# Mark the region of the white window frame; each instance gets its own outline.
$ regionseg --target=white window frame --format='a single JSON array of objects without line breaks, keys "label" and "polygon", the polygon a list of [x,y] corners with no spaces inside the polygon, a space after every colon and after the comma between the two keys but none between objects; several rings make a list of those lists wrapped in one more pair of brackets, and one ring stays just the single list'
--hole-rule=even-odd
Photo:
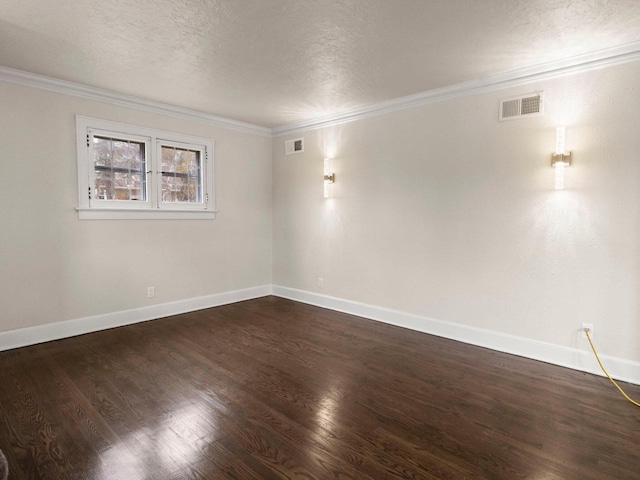
[{"label": "white window frame", "polygon": [[[147,136],[137,135],[89,127],[86,130],[87,158],[88,184],[85,192],[89,202],[88,207],[92,209],[124,209],[131,210],[151,208],[150,191],[149,193],[150,167],[148,161],[151,148],[151,139]],[[142,173],[146,176],[145,184],[147,197],[146,201],[136,200],[104,200],[99,198],[99,192],[95,191],[95,169],[93,166],[94,159],[93,152],[93,136],[108,137],[116,137],[120,140],[129,140],[133,142],[144,144],[145,154],[145,172]],[[91,191],[88,190],[90,185]]]},{"label": "white window frame", "polygon": [[[156,142],[156,158],[162,159],[162,155],[161,151],[163,146],[180,148],[199,152],[201,164],[203,169],[202,178],[202,190],[201,195],[204,203],[206,203],[207,192],[205,185],[206,181],[204,177],[205,173],[204,167],[206,162],[207,152],[206,147],[200,144],[178,142],[174,140],[167,140],[158,138]],[[158,193],[157,197],[162,209],[170,210],[201,210],[202,206],[197,203],[175,202],[162,202],[161,195],[162,172],[158,169],[157,176]]]},{"label": "white window frame", "polygon": [[[78,209],[79,219],[215,219],[214,141],[210,139],[150,128],[131,125],[76,115],[78,187]],[[93,142],[93,135],[110,137],[144,143],[145,147],[146,183],[146,201],[108,200],[100,200],[95,189],[95,176]],[[162,182],[161,161],[161,149],[162,145],[199,151],[202,171],[202,203],[172,202],[163,202],[161,196]]]}]

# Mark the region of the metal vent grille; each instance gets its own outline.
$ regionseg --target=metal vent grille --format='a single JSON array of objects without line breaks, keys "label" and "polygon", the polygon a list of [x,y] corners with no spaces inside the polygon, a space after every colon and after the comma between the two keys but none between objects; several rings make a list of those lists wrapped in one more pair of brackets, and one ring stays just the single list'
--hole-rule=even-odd
[{"label": "metal vent grille", "polygon": [[513,100],[507,101],[502,102],[502,113],[501,117],[504,118],[512,117],[521,115],[520,114],[521,103],[520,99]]},{"label": "metal vent grille", "polygon": [[295,139],[289,140],[285,142],[285,151],[286,155],[292,155],[290,154],[300,153],[304,152],[304,138]]},{"label": "metal vent grille", "polygon": [[542,92],[530,94],[503,100],[500,103],[499,121],[535,116],[539,116],[543,114],[543,104],[542,100],[543,96]]},{"label": "metal vent grille", "polygon": [[521,113],[523,115],[527,115],[536,113],[540,113],[541,103],[541,97],[538,95],[535,96],[522,98],[522,102]]}]

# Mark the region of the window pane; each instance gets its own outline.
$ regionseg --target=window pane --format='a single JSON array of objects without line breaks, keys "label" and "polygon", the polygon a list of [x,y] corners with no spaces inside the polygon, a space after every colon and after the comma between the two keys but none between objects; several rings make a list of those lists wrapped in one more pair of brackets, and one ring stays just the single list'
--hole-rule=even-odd
[{"label": "window pane", "polygon": [[144,142],[137,142],[122,139],[94,136],[93,140],[95,183],[96,198],[106,200],[123,200],[146,201],[145,146]]},{"label": "window pane", "polygon": [[200,151],[191,150],[167,146],[162,146],[162,202],[202,203],[202,168],[200,155]]},{"label": "window pane", "polygon": [[113,181],[112,176],[110,171],[95,171],[95,194],[97,199],[106,200],[113,200]]}]

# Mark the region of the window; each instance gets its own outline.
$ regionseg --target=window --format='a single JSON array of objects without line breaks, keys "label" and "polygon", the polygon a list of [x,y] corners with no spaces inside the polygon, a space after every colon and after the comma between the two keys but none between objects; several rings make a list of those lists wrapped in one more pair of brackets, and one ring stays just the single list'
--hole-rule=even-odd
[{"label": "window", "polygon": [[160,143],[161,166],[161,192],[162,202],[169,204],[202,204],[202,151],[187,145],[179,146],[174,143]]},{"label": "window", "polygon": [[203,218],[208,219],[215,218],[213,164],[213,140],[113,122],[76,116],[79,199],[78,211],[80,219],[96,219]]},{"label": "window", "polygon": [[146,143],[142,141],[93,135],[94,181],[97,198],[105,200],[123,200],[146,201]]}]

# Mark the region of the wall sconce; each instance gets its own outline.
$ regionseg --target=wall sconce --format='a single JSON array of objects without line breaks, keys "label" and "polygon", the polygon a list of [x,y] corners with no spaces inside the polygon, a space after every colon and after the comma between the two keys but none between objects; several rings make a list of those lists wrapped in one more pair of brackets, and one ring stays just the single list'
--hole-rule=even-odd
[{"label": "wall sconce", "polygon": [[556,149],[555,154],[552,154],[551,161],[551,166],[555,168],[555,189],[560,190],[564,188],[564,168],[571,165],[572,157],[571,152],[565,152],[565,127],[558,127],[556,131]]},{"label": "wall sconce", "polygon": [[330,184],[334,183],[335,179],[335,174],[330,171],[330,162],[329,158],[324,158],[324,178],[323,182],[324,186],[324,198],[329,198],[329,189]]}]

